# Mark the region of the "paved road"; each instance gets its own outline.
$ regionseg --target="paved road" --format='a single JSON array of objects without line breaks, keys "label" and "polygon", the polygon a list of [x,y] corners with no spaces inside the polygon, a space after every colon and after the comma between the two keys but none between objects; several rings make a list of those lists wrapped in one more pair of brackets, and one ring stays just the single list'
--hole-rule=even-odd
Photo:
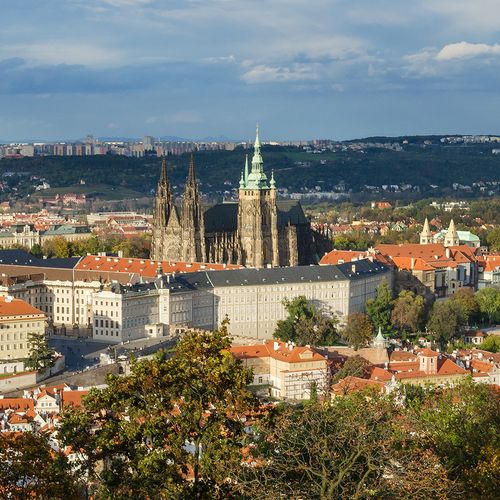
[{"label": "paved road", "polygon": [[129,352],[136,352],[139,357],[142,350],[155,350],[154,347],[158,344],[167,344],[167,348],[175,342],[164,337],[151,339],[142,339],[123,344],[108,344],[87,339],[82,339],[70,338],[59,336],[54,336],[49,338],[49,344],[57,351],[63,353],[66,357],[66,370],[71,371],[81,371],[87,367],[99,364],[99,357],[101,353],[113,353],[116,348],[116,355]]}]

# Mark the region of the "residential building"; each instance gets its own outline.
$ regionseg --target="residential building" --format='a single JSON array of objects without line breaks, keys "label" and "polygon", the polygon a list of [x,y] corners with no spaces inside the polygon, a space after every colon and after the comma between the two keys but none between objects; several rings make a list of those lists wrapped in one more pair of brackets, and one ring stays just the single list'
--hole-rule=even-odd
[{"label": "residential building", "polygon": [[262,344],[256,345],[235,346],[231,348],[231,352],[236,358],[242,360],[244,367],[253,369],[253,379],[252,386],[267,386],[269,396],[279,399],[296,400],[310,399],[312,387],[315,387],[319,396],[326,390],[328,374],[328,358],[309,345],[300,347],[295,344],[269,340]]},{"label": "residential building", "polygon": [[11,296],[0,297],[0,372],[22,371],[24,368],[23,360],[29,355],[29,334],[34,334],[45,335],[45,328],[46,316],[42,311],[22,300],[16,299]]}]

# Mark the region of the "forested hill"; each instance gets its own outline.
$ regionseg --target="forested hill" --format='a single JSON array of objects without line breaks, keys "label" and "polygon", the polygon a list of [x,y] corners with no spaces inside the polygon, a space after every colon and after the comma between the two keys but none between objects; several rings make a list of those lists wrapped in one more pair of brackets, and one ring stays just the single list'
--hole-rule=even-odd
[{"label": "forested hill", "polygon": [[[454,147],[439,145],[428,147],[409,143],[400,151],[377,148],[368,148],[357,151],[345,151],[309,153],[300,148],[272,146],[264,146],[263,151],[266,172],[270,175],[273,169],[278,187],[294,192],[313,190],[329,191],[339,189],[344,186],[353,192],[367,192],[366,186],[399,185],[422,195],[440,195],[453,193],[453,183],[471,187],[472,192],[479,194],[498,189],[493,183],[500,183],[500,155],[492,154],[492,146],[476,145],[465,147]],[[126,197],[133,193],[150,195],[156,186],[160,168],[160,160],[156,158],[129,158],[118,156],[94,156],[90,157],[42,157],[0,160],[0,166],[5,198],[13,188],[20,196],[32,191],[37,178],[43,178],[54,188],[65,188],[79,185],[82,180],[88,188],[92,186],[109,187]],[[207,194],[222,194],[237,187],[244,164],[245,150],[239,147],[233,151],[202,151],[195,154],[197,171],[202,191]],[[173,184],[180,190],[186,177],[189,159],[189,154],[168,157],[169,176]]]}]

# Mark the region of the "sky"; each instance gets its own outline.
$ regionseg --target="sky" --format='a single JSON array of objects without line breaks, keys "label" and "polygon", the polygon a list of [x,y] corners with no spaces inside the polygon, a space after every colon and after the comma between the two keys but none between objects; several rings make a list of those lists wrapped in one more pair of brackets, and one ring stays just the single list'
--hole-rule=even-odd
[{"label": "sky", "polygon": [[195,139],[211,137],[244,140],[252,138],[258,121],[263,140],[309,139],[314,138],[345,139],[379,135],[500,133],[500,0],[67,0],[3,0],[0,27],[0,140],[70,140],[86,136],[109,137],[176,136]]}]

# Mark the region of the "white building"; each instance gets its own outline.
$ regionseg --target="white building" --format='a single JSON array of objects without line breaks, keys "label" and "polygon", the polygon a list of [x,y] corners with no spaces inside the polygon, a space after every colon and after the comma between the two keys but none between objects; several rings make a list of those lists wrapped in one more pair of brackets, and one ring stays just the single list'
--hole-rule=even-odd
[{"label": "white building", "polygon": [[151,282],[126,286],[115,284],[92,294],[93,328],[93,338],[113,342],[120,342],[144,337],[175,333],[186,328],[216,329],[226,315],[230,320],[229,330],[232,335],[241,339],[271,339],[278,320],[286,318],[287,313],[282,301],[303,295],[325,314],[338,316],[343,321],[349,313],[363,311],[366,301],[375,296],[377,287],[384,279],[391,285],[391,271],[381,264],[366,259],[354,263],[325,266],[302,266],[281,268],[247,269],[187,273],[176,276],[165,276]]}]

